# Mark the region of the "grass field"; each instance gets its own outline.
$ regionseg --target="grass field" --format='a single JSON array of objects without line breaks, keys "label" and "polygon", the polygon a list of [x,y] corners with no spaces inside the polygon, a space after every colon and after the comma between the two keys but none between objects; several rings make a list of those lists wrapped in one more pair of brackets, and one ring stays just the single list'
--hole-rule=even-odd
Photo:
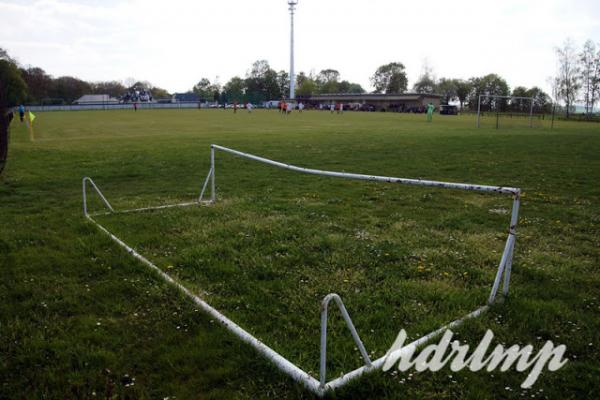
[{"label": "grass field", "polygon": [[[534,344],[537,350],[547,340],[566,344],[569,363],[556,373],[544,372],[532,390],[519,389],[526,374],[511,372],[374,373],[335,393],[337,398],[592,398],[600,392],[600,271],[600,125],[559,121],[553,129],[517,127],[495,130],[490,123],[476,130],[474,117],[440,117],[428,125],[423,115],[307,112],[286,117],[267,111],[235,114],[221,110],[38,113],[34,144],[21,124],[13,123],[8,166],[0,181],[0,398],[306,398],[309,394],[209,318],[84,219],[81,208],[81,177],[90,175],[117,209],[194,200],[208,171],[211,142],[304,167],[372,174],[520,187],[524,191],[509,300],[457,330],[459,339],[475,346],[489,327],[502,344]],[[506,236],[511,202],[508,196],[342,180],[297,174],[217,152],[217,205],[98,217],[98,221],[254,335],[314,376],[318,375],[320,300],[331,291],[341,295],[372,358],[383,356],[402,327],[414,339],[485,304]],[[362,363],[336,308],[330,308],[329,379]],[[90,211],[102,211],[102,204],[90,193]]]}]

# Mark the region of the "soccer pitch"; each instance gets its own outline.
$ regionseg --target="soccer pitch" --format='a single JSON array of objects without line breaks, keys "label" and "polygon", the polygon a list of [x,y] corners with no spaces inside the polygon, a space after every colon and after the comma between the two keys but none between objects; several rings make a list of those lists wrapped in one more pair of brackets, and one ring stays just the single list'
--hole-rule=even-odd
[{"label": "soccer pitch", "polygon": [[[155,111],[39,113],[33,144],[23,126],[13,123],[9,164],[0,186],[2,199],[0,237],[2,269],[2,392],[9,398],[23,392],[30,397],[88,396],[109,391],[135,397],[302,397],[308,394],[227,332],[87,222],[81,214],[81,177],[90,175],[118,210],[196,199],[209,167],[209,145],[215,143],[304,167],[369,174],[518,187],[524,191],[509,300],[458,329],[460,339],[475,344],[485,329],[492,329],[501,343],[537,344],[547,340],[567,344],[569,365],[556,373],[542,374],[543,393],[535,387],[525,392],[539,397],[568,396],[579,397],[599,390],[593,371],[598,371],[599,218],[600,126],[559,121],[554,128],[476,129],[474,117],[436,116],[430,125],[423,115],[349,112],[341,115],[315,111],[283,116],[274,111],[237,112],[221,110]],[[486,302],[506,237],[511,201],[503,196],[302,175],[218,153],[216,205],[101,216],[96,219],[173,277],[294,363],[318,377],[319,361],[319,305],[326,293],[340,294],[372,359],[383,356],[402,327],[414,339],[469,312]],[[340,397],[484,397],[494,392],[519,395],[520,373],[451,373],[372,374],[337,392]],[[328,373],[331,378],[363,364],[336,307],[329,310]],[[99,199],[89,192],[89,211],[103,211]]]}]

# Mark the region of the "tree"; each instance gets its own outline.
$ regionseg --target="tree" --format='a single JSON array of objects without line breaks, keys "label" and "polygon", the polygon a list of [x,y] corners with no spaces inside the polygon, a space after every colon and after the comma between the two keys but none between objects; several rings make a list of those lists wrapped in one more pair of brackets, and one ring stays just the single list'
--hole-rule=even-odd
[{"label": "tree", "polygon": [[402,93],[406,91],[408,83],[404,65],[398,62],[393,62],[379,67],[371,78],[372,85],[375,87],[375,93]]},{"label": "tree", "polygon": [[417,81],[413,86],[413,90],[417,93],[428,94],[434,94],[437,90],[437,85],[436,78],[430,65],[427,59],[424,59],[422,67],[422,71]]},{"label": "tree", "polygon": [[[527,99],[516,98],[512,99],[511,98],[510,107],[511,110],[517,112],[525,113],[530,111],[530,103]],[[529,97],[528,89],[522,86],[517,86],[519,87],[514,88],[512,92],[511,96],[516,97]]]},{"label": "tree", "polygon": [[594,105],[596,101],[600,96],[600,47],[599,45],[594,61],[594,68],[592,78],[592,88],[591,105],[592,113],[594,109]]},{"label": "tree", "polygon": [[239,101],[245,101],[246,81],[241,78],[237,76],[233,76],[225,85],[223,89],[222,96],[222,102]]},{"label": "tree", "polygon": [[209,79],[203,78],[193,87],[192,91],[202,99],[205,100],[212,99],[214,95],[214,88]]},{"label": "tree", "polygon": [[12,64],[16,65],[18,64],[16,60],[11,57],[5,49],[1,48],[0,49],[0,60],[4,60],[9,62]]},{"label": "tree", "polygon": [[437,86],[436,82],[433,76],[432,76],[427,72],[420,76],[416,83],[414,84],[413,89],[416,93],[428,94],[432,94],[436,92]]},{"label": "tree", "polygon": [[121,82],[115,81],[107,81],[103,82],[96,82],[91,84],[93,94],[106,94],[110,96],[115,98],[119,98],[126,93],[127,89]]},{"label": "tree", "polygon": [[253,63],[251,70],[247,74],[245,86],[246,86],[245,96],[247,101],[254,103],[259,103],[263,101],[280,98],[282,94],[277,81],[277,72],[270,68],[269,63],[265,60],[258,60]]},{"label": "tree", "polygon": [[213,89],[213,97],[212,97],[214,102],[218,102],[220,97],[222,93],[221,87],[219,83],[217,82],[215,82],[212,87]]},{"label": "tree", "polygon": [[208,78],[203,78],[192,88],[192,92],[199,96],[199,98],[205,101],[213,101],[218,102],[221,95],[221,88],[217,77],[213,84]]},{"label": "tree", "polygon": [[65,102],[70,103],[84,95],[91,93],[92,89],[89,83],[73,77],[66,76],[57,78],[53,83],[52,88],[49,92],[49,97],[63,99]]},{"label": "tree", "polygon": [[307,75],[303,72],[300,72],[297,77],[296,81],[298,87],[296,91],[296,95],[300,97],[308,97],[312,95],[318,91],[318,87],[313,74]]},{"label": "tree", "polygon": [[461,110],[462,110],[464,104],[467,100],[470,93],[472,89],[471,84],[469,81],[461,80],[460,79],[455,81],[456,91],[456,95],[459,101]]},{"label": "tree", "polygon": [[476,110],[478,106],[479,96],[482,95],[481,100],[481,110],[485,111],[494,109],[497,110],[505,110],[508,103],[506,99],[486,97],[484,96],[507,96],[511,93],[507,83],[503,78],[496,74],[489,74],[482,77],[471,78],[469,82],[471,89],[468,96],[469,107],[473,110]]},{"label": "tree", "polygon": [[566,109],[566,117],[569,118],[571,110],[577,95],[580,88],[579,73],[579,69],[577,63],[577,58],[573,42],[568,38],[564,43],[562,47],[555,49],[558,59],[558,72],[557,76],[558,80],[558,97],[564,101]]},{"label": "tree", "polygon": [[533,112],[542,112],[547,113],[551,112],[552,105],[550,97],[542,90],[539,88],[534,86],[526,91],[526,97],[530,97],[533,98]]},{"label": "tree", "polygon": [[27,95],[27,87],[21,76],[19,69],[13,59],[9,57],[5,50],[0,49],[0,173],[2,172],[6,164],[8,152],[8,133],[10,121],[9,118],[9,108],[14,106],[24,101]]},{"label": "tree", "polygon": [[349,93],[356,94],[361,94],[366,92],[366,91],[360,84],[356,83],[350,83],[350,85],[347,92]]},{"label": "tree", "polygon": [[[264,75],[264,86],[265,100],[272,100],[281,98],[286,96],[286,92],[281,91],[278,73],[274,69],[269,68]],[[289,94],[289,84],[287,85],[288,89],[287,91]]]},{"label": "tree", "polygon": [[353,83],[346,80],[342,80],[344,81],[339,82],[338,89],[340,93],[348,93],[357,94],[364,93],[365,91],[360,84],[356,83]]},{"label": "tree", "polygon": [[27,96],[27,86],[22,78],[17,65],[7,59],[0,59],[0,95],[2,99],[1,107],[3,105],[5,112],[7,108],[15,106],[26,100]]},{"label": "tree", "polygon": [[163,98],[163,99],[172,97],[171,96],[171,94],[165,89],[155,86],[154,85],[151,89],[152,97],[155,99]]},{"label": "tree", "polygon": [[30,67],[25,69],[21,69],[21,75],[28,88],[28,102],[39,102],[48,97],[49,92],[52,90],[53,80],[51,76],[47,74],[42,68]]},{"label": "tree", "polygon": [[447,104],[451,101],[457,99],[457,81],[459,80],[454,79],[440,78],[437,84],[437,89],[438,93],[442,95],[442,103]]},{"label": "tree", "polygon": [[[290,91],[290,80],[289,75],[286,71],[282,70],[277,73],[277,78],[276,78],[279,91],[281,94],[281,96],[286,96]],[[272,97],[272,99],[276,99],[279,97]]]},{"label": "tree", "polygon": [[592,40],[587,40],[584,45],[582,51],[579,55],[579,64],[581,85],[583,91],[585,108],[586,114],[589,118],[593,112],[593,107],[598,83],[597,82],[598,76],[596,76],[599,62],[595,44]]},{"label": "tree", "polygon": [[326,93],[339,93],[340,91],[339,86],[340,72],[334,69],[326,69],[320,71],[316,78],[316,82],[319,89],[319,93],[325,94]]},{"label": "tree", "polygon": [[[551,104],[550,97],[541,89],[535,86],[529,89],[520,86],[513,89],[511,96],[516,97],[520,97],[531,98],[533,103],[533,112],[537,113],[546,112],[551,112]],[[524,113],[530,113],[532,104],[530,100],[522,99],[511,99],[510,108],[512,111]]]}]

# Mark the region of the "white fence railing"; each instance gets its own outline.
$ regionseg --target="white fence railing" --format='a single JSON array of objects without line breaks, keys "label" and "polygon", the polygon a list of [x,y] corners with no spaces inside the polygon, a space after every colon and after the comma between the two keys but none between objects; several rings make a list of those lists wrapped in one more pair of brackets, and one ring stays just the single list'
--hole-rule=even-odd
[{"label": "white fence railing", "polygon": [[[55,111],[74,111],[97,110],[104,110],[133,109],[134,107],[133,103],[126,103],[112,104],[106,103],[108,104],[93,104],[71,105],[49,105],[29,106],[29,108],[32,112]],[[207,108],[209,107],[205,103],[193,102],[179,102],[175,103],[137,103],[137,109],[184,109]]]}]

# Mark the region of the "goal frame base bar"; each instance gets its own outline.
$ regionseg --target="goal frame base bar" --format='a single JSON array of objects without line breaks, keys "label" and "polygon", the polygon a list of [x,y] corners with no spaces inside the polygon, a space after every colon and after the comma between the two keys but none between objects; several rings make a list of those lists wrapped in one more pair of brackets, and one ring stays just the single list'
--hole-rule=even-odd
[{"label": "goal frame base bar", "polygon": [[[204,311],[241,340],[251,346],[280,370],[317,396],[322,397],[328,392],[342,387],[352,380],[370,372],[381,369],[386,359],[387,355],[371,361],[355,327],[340,297],[334,293],[327,295],[321,303],[320,368],[318,380],[271,348],[206,302],[176,279],[172,277],[111,232],[92,217],[99,215],[139,212],[179,207],[185,207],[202,205],[209,206],[216,202],[215,164],[215,151],[218,150],[281,168],[303,173],[350,179],[354,179],[474,191],[512,195],[513,202],[508,235],[487,303],[472,312],[437,329],[406,345],[418,347],[440,335],[446,330],[458,326],[468,319],[475,318],[488,310],[496,301],[501,282],[503,281],[502,296],[508,296],[511,270],[515,243],[521,192],[519,188],[470,184],[358,174],[305,168],[283,163],[225,147],[213,144],[211,148],[210,160],[211,166],[198,198],[194,201],[189,202],[121,210],[115,210],[91,178],[85,176],[82,181],[83,213],[86,218],[132,256],[155,272],[166,282],[187,296]],[[364,365],[337,378],[327,381],[326,361],[328,305],[332,299],[336,303],[364,360]],[[88,186],[92,187],[109,211],[106,212],[88,213],[87,192]],[[210,200],[203,200],[205,192],[210,184]]]}]

